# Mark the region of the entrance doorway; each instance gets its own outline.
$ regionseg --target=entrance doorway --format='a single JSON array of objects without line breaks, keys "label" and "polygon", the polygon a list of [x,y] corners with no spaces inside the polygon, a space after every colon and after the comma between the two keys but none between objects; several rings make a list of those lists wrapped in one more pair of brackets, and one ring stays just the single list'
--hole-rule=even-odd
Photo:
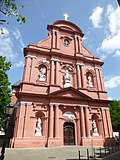
[{"label": "entrance doorway", "polygon": [[64,125],[64,145],[75,145],[75,130],[74,123],[70,122],[65,122]]}]

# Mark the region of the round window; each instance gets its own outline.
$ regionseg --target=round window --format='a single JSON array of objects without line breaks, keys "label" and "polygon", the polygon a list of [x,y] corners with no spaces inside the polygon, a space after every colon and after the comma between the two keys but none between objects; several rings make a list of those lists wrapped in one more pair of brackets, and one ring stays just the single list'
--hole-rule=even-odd
[{"label": "round window", "polygon": [[70,42],[68,39],[64,39],[64,45],[67,46],[71,43]]}]

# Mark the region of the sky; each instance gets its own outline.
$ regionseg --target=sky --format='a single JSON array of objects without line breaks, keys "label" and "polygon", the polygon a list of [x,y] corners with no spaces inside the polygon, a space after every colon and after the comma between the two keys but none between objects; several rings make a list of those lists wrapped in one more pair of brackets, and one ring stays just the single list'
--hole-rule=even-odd
[{"label": "sky", "polygon": [[[104,63],[103,68],[103,74],[105,85],[107,91],[108,99],[113,100],[120,100],[120,8],[118,5],[117,0],[73,0],[62,0],[58,1],[54,0],[48,1],[50,0],[22,0],[17,2],[18,6],[24,5],[24,9],[19,8],[19,12],[27,17],[27,22],[21,26],[18,24],[14,18],[8,18],[9,24],[5,24],[3,27],[4,31],[4,34],[0,35],[0,55],[7,57],[7,61],[11,61],[12,65],[11,69],[6,73],[8,73],[9,81],[13,84],[18,80],[22,79],[23,69],[24,63],[23,48],[28,46],[30,44],[36,44],[41,40],[47,37],[47,33],[48,33],[46,28],[48,24],[52,24],[55,20],[64,20],[64,15],[66,12],[69,16],[67,20],[77,25],[82,31],[85,35],[83,39],[83,43],[88,50],[95,56],[99,57]],[[1,14],[0,18],[3,18]]]}]

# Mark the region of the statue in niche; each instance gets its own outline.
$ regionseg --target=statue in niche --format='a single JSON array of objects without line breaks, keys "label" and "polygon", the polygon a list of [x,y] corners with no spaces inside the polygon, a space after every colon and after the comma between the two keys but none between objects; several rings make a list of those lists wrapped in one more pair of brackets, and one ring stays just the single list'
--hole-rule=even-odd
[{"label": "statue in niche", "polygon": [[96,125],[96,121],[94,119],[92,122],[92,128],[94,137],[95,136],[99,136],[98,130]]},{"label": "statue in niche", "polygon": [[46,68],[44,67],[40,69],[40,73],[39,80],[42,81],[46,81]]},{"label": "statue in niche", "polygon": [[68,68],[67,68],[64,75],[64,88],[70,87],[71,85],[70,75],[69,72]]},{"label": "statue in niche", "polygon": [[90,74],[87,79],[87,82],[89,87],[93,87],[93,85],[92,76]]},{"label": "statue in niche", "polygon": [[42,136],[42,131],[41,133],[42,128],[41,127],[41,123],[42,123],[40,118],[40,116],[37,120],[35,131],[35,136]]}]

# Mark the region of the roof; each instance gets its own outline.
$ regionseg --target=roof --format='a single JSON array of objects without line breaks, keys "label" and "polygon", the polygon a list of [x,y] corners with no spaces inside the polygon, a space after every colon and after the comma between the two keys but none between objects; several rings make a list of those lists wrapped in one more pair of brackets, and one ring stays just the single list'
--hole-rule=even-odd
[{"label": "roof", "polygon": [[19,80],[13,84],[12,87],[18,87],[20,85],[21,81],[22,80]]}]

